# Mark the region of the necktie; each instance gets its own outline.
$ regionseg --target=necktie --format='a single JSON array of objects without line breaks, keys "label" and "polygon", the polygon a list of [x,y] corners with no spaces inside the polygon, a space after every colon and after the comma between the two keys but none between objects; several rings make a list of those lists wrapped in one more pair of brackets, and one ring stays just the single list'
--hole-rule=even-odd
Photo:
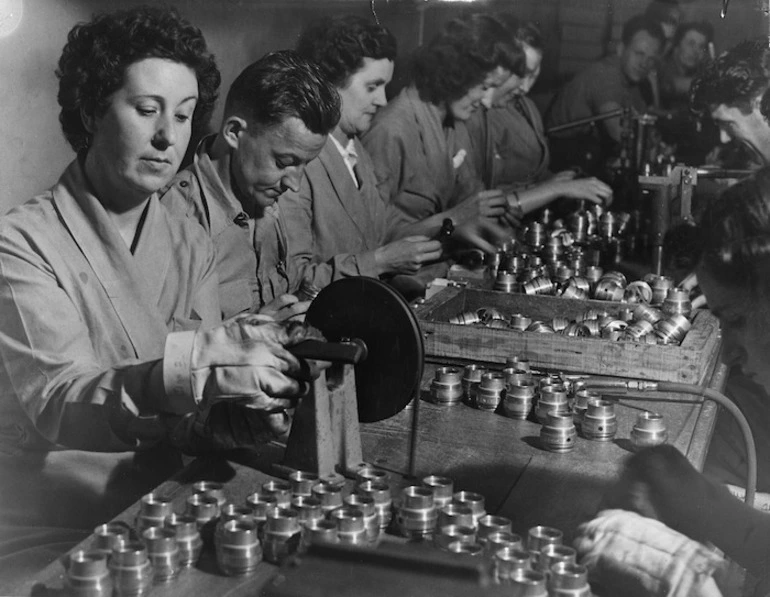
[{"label": "necktie", "polygon": [[357,187],[360,188],[361,184],[361,180],[357,168],[358,157],[354,145],[351,141],[346,148],[347,160],[350,166],[353,171],[355,182]]}]

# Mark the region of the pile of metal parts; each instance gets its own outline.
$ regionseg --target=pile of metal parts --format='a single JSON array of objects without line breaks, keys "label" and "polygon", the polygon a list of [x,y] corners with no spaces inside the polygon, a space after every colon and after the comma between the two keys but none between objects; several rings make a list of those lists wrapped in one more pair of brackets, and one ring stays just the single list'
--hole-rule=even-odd
[{"label": "pile of metal parts", "polygon": [[[487,266],[495,281],[495,289],[507,292],[523,292],[562,296],[569,286],[567,298],[593,298],[594,289],[605,268],[610,269],[628,257],[636,257],[647,251],[650,239],[642,224],[640,212],[610,212],[595,204],[587,209],[574,212],[564,219],[554,219],[550,210],[544,209],[539,220],[531,222],[518,237],[505,244],[501,250],[487,256]],[[602,300],[622,300],[622,292],[620,298],[606,298]]]},{"label": "pile of metal parts", "polygon": [[453,479],[436,475],[425,476],[419,484],[403,488],[391,499],[391,481],[387,472],[363,463],[358,469],[355,488],[348,493],[344,479],[336,476],[321,479],[313,473],[294,471],[288,481],[270,480],[239,504],[228,501],[223,484],[211,481],[197,482],[187,499],[184,513],[175,513],[171,499],[151,492],[142,498],[133,528],[125,523],[107,523],[95,529],[89,549],[73,552],[66,561],[65,585],[69,595],[78,596],[144,595],[156,584],[172,582],[184,567],[195,566],[202,554],[214,555],[219,572],[229,576],[245,576],[254,572],[262,559],[277,564],[315,544],[343,544],[365,547],[375,546],[385,531],[430,544],[446,552],[485,559],[493,565],[495,581],[506,586],[537,588],[537,595],[590,596],[586,568],[576,563],[575,549],[562,545],[562,531],[544,526],[532,527],[525,538],[512,532],[512,520],[486,513],[484,495],[468,491],[455,491]]},{"label": "pile of metal parts", "polygon": [[[563,317],[557,317],[547,321],[539,320],[522,313],[506,314],[495,308],[482,307],[474,311],[467,311],[449,318],[449,323],[460,325],[477,325],[491,328],[551,334],[555,333],[572,337],[598,337],[612,341],[630,341],[649,344],[680,344],[691,327],[692,305],[687,291],[677,288],[671,288],[666,291],[665,298],[659,308],[649,304],[650,299],[656,295],[646,282],[639,281],[634,288],[634,292],[645,292],[638,296],[646,302],[634,302],[612,314],[607,310],[590,309],[574,320]],[[605,288],[622,288],[610,277],[605,277],[598,282]]]},{"label": "pile of metal parts", "polygon": [[[585,439],[602,442],[614,440],[617,432],[616,402],[605,400],[599,393],[587,389],[586,380],[580,376],[560,375],[535,376],[526,358],[512,357],[501,372],[492,370],[477,364],[469,364],[463,369],[451,366],[438,367],[430,388],[431,402],[448,406],[464,403],[473,408],[490,412],[498,412],[509,418],[522,420],[533,418],[542,425],[540,437],[542,447],[550,451],[565,452],[573,450],[579,432]],[[630,439],[635,449],[667,442],[667,433],[661,414],[643,411],[632,430]]]}]

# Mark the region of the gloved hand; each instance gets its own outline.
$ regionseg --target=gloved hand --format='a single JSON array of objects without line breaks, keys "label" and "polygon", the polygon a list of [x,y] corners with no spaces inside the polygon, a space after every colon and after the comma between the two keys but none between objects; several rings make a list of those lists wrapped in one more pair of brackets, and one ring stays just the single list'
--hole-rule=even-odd
[{"label": "gloved hand", "polygon": [[658,519],[667,526],[697,541],[713,543],[728,556],[756,575],[765,575],[770,561],[770,515],[754,510],[732,496],[725,487],[708,479],[696,470],[678,450],[668,444],[642,450],[629,459],[618,483],[605,497],[603,508],[621,508],[638,512],[645,516]]},{"label": "gloved hand", "polygon": [[228,402],[220,402],[207,409],[186,415],[173,421],[169,435],[172,444],[183,452],[190,455],[199,455],[214,452],[257,447],[283,435],[289,430],[291,419],[286,411],[279,411],[272,413],[241,406]]},{"label": "gloved hand", "polygon": [[574,545],[578,553],[579,561],[588,568],[591,581],[601,586],[607,595],[622,595],[626,597],[717,597],[721,595],[712,575],[724,562],[723,558],[714,551],[669,528],[660,522],[623,510],[607,510],[599,513],[596,518],[580,526]]},{"label": "gloved hand", "polygon": [[298,397],[308,392],[308,382],[317,375],[308,362],[299,360],[290,353],[287,348],[309,337],[321,335],[307,326],[294,322],[283,325],[268,320],[264,315],[244,314],[231,319],[218,327],[198,332],[194,338],[191,362],[192,389],[195,399],[204,409],[220,401],[226,401],[268,412],[281,411],[292,407]]}]

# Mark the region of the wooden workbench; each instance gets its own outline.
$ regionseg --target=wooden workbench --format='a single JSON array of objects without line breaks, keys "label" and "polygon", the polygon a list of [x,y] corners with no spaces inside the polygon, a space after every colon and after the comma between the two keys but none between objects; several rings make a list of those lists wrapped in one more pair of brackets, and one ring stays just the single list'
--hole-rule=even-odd
[{"label": "wooden workbench", "polygon": [[[618,432],[615,441],[601,443],[580,438],[572,452],[559,454],[542,451],[538,441],[540,426],[533,422],[508,419],[500,415],[475,410],[463,405],[447,407],[420,401],[415,470],[417,478],[433,473],[454,478],[456,490],[464,489],[482,493],[486,498],[487,511],[511,518],[514,532],[525,533],[532,526],[542,524],[558,528],[565,532],[565,542],[571,542],[578,524],[588,519],[597,511],[604,491],[616,478],[624,460],[630,453],[629,433],[639,411],[646,408],[663,414],[669,433],[669,442],[683,452],[698,469],[702,467],[716,418],[717,406],[712,403],[694,403],[690,397],[665,395],[639,402],[620,398],[617,408]],[[182,511],[193,482],[206,479],[224,482],[228,500],[241,503],[271,475],[256,469],[270,470],[265,463],[280,457],[280,449],[271,445],[260,453],[234,455],[235,460],[200,458],[158,488],[158,492],[173,498],[175,511]],[[257,595],[258,589],[276,577],[277,567],[263,562],[255,574],[246,578],[228,578],[217,572],[212,552],[205,552],[196,568],[185,570],[171,584],[155,586],[151,594],[155,597],[224,595],[231,597]],[[410,427],[415,408],[411,404],[406,410],[388,420],[362,425],[362,441],[365,459],[391,473],[391,482],[394,487],[408,484]],[[64,568],[60,562],[54,562],[22,588],[21,595],[62,596]],[[710,387],[721,389],[724,383],[725,367],[717,366],[710,378]],[[132,525],[139,505],[134,505],[117,518]],[[423,388],[427,388],[436,366],[428,364],[423,377]]]}]

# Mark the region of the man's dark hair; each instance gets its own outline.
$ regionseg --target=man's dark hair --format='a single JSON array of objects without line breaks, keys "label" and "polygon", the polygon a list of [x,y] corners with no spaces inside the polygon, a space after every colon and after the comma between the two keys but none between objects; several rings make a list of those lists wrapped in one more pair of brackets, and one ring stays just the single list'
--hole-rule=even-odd
[{"label": "man's dark hair", "polygon": [[[757,97],[764,95],[770,84],[769,74],[770,54],[766,37],[743,41],[714,61],[707,63],[701,70],[692,83],[690,91],[690,102],[692,110],[699,112],[708,112],[720,105],[737,108],[744,114],[749,114]],[[762,114],[770,114],[770,106],[766,106],[767,100],[762,99]]]},{"label": "man's dark hair", "polygon": [[678,27],[672,40],[672,47],[678,46],[688,32],[695,31],[703,35],[706,39],[707,44],[713,41],[714,33],[714,27],[707,21],[696,21],[692,22],[684,23]]},{"label": "man's dark hair", "polygon": [[267,54],[244,69],[234,81],[228,93],[225,106],[225,117],[235,114],[261,126],[271,126],[279,124],[291,117],[299,118],[309,130],[316,134],[326,135],[334,129],[340,119],[340,100],[336,89],[314,63],[300,56],[294,50],[283,50]]},{"label": "man's dark hair", "polygon": [[659,40],[663,46],[666,42],[665,34],[659,22],[646,15],[642,14],[631,17],[623,26],[621,39],[624,45],[628,45],[636,34],[642,31],[646,32],[652,37]]},{"label": "man's dark hair", "polygon": [[525,56],[521,47],[515,38],[515,31],[509,28],[502,22],[490,14],[482,13],[473,13],[459,18],[453,19],[446,24],[443,31],[442,37],[453,41],[473,59],[481,70],[488,72],[500,66],[522,77],[526,68]]},{"label": "man's dark hair", "polygon": [[377,60],[385,59],[395,61],[397,50],[396,40],[389,30],[378,24],[358,16],[348,15],[321,19],[305,29],[300,36],[296,49],[301,56],[316,63],[324,75],[338,88],[344,87],[349,78],[363,67],[365,57]]},{"label": "man's dark hair", "polygon": [[130,65],[148,58],[162,58],[186,65],[194,71],[197,79],[199,96],[193,116],[193,135],[207,124],[217,98],[220,76],[214,57],[209,51],[201,31],[183,19],[172,9],[145,6],[111,13],[94,15],[90,22],[77,24],[69,33],[59,61],[56,73],[59,80],[58,102],[61,107],[59,118],[66,139],[76,152],[89,146],[91,138],[83,123],[81,113],[97,116],[103,114],[109,105],[109,97],[123,86],[126,70]]}]

